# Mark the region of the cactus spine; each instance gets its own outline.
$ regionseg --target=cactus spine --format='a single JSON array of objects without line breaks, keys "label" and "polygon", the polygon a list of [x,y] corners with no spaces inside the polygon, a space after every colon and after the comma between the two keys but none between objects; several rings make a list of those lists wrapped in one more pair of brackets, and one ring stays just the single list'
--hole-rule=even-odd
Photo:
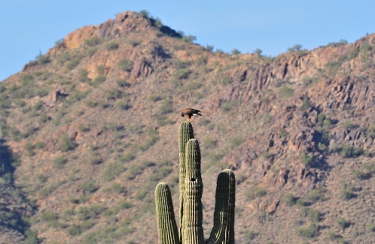
[{"label": "cactus spine", "polygon": [[203,185],[201,177],[201,155],[198,141],[194,139],[193,129],[190,123],[186,121],[179,126],[179,147],[180,169],[180,230],[178,234],[175,218],[174,218],[173,205],[169,188],[165,183],[159,183],[155,189],[159,243],[164,244],[176,243],[183,244],[212,244],[216,243],[225,244],[234,244],[234,225],[235,193],[235,178],[234,174],[231,170],[227,169],[222,172],[218,175],[217,181],[215,209],[214,216],[214,225],[208,240],[204,240],[202,224],[202,204],[201,200],[203,191]]}]

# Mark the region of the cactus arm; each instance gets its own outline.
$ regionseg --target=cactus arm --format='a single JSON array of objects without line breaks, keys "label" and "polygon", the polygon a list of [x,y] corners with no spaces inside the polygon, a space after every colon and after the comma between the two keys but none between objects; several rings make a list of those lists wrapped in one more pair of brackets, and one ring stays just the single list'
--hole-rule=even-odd
[{"label": "cactus arm", "polygon": [[179,244],[179,237],[173,209],[173,204],[169,187],[166,183],[162,182],[157,185],[155,191],[155,197],[157,220],[157,225],[159,240],[159,244]]},{"label": "cactus arm", "polygon": [[186,171],[185,160],[185,148],[186,144],[189,140],[190,139],[194,138],[194,134],[192,124],[187,121],[180,123],[179,130],[179,157],[180,163],[179,167],[180,171],[179,179],[180,185],[179,183],[180,191],[180,207],[179,211],[180,219],[180,242],[182,242],[183,234],[183,223],[184,202],[185,180]]},{"label": "cactus arm", "polygon": [[208,244],[213,244],[222,243],[225,237],[228,224],[229,195],[230,187],[230,178],[226,171],[222,171],[218,176],[217,181],[217,185],[215,197],[214,225],[211,232],[210,237],[206,242]]},{"label": "cactus arm", "polygon": [[229,202],[228,208],[229,206],[228,213],[228,226],[226,232],[225,244],[234,244],[235,242],[235,234],[234,230],[235,218],[235,190],[236,182],[234,172],[229,169],[227,169],[222,172],[226,172],[229,176],[229,197],[228,204]]},{"label": "cactus arm", "polygon": [[184,200],[183,233],[183,244],[203,244],[205,243],[204,239],[202,223],[203,216],[202,211],[202,204],[201,200],[203,191],[203,185],[201,177],[200,167],[201,163],[201,157],[200,152],[199,145],[198,141],[194,139],[190,139],[186,145],[186,165],[185,188]]}]

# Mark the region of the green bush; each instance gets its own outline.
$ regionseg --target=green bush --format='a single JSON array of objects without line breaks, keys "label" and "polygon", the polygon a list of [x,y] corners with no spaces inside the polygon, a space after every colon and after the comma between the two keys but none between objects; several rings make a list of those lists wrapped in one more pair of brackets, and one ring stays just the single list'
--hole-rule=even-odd
[{"label": "green bush", "polygon": [[45,211],[40,215],[40,219],[43,221],[53,221],[58,219],[56,218],[58,218],[56,213],[52,211],[47,210]]},{"label": "green bush", "polygon": [[110,186],[103,190],[103,191],[107,193],[120,194],[125,192],[125,188],[121,185],[119,183],[113,182]]},{"label": "green bush", "polygon": [[107,50],[113,50],[118,49],[119,45],[117,42],[113,41],[110,42],[105,45],[105,46]]},{"label": "green bush", "polygon": [[72,150],[74,150],[76,146],[74,142],[66,135],[63,135],[60,139],[59,146],[59,150],[63,151],[61,152],[66,152]]},{"label": "green bush", "polygon": [[374,139],[375,137],[375,125],[372,125],[368,127],[366,133],[366,135]]},{"label": "green bush", "polygon": [[292,89],[289,87],[285,85],[283,85],[280,89],[279,93],[280,91],[280,93],[283,98],[287,98],[292,96],[294,92],[293,89]]},{"label": "green bush", "polygon": [[67,227],[67,231],[70,235],[74,236],[78,236],[82,234],[84,232],[92,228],[95,224],[95,222],[91,221],[86,221],[81,224],[72,224],[68,229]]},{"label": "green bush", "polygon": [[344,185],[341,191],[341,198],[345,200],[349,200],[357,196],[354,193],[354,186],[350,184],[344,184]]},{"label": "green bush", "polygon": [[207,148],[215,148],[217,144],[217,141],[212,139],[212,138],[207,137],[207,139],[206,137],[203,141],[203,145]]},{"label": "green bush", "polygon": [[56,159],[52,162],[56,165],[56,167],[60,168],[67,163],[67,159],[63,156],[62,156],[55,158]]},{"label": "green bush", "polygon": [[169,100],[163,100],[163,101],[160,107],[159,108],[159,112],[163,115],[170,113],[173,111],[172,106],[172,102]]},{"label": "green bush", "polygon": [[249,190],[250,191],[246,192],[246,197],[248,200],[252,200],[256,198],[265,196],[267,194],[267,190],[265,188],[261,187],[258,188]]},{"label": "green bush", "polygon": [[95,204],[94,204],[90,206],[89,207],[85,206],[80,207],[78,210],[78,219],[81,220],[87,220],[92,219],[96,217],[102,213],[105,209],[105,207],[101,205]]},{"label": "green bush", "polygon": [[232,110],[238,106],[239,102],[238,100],[230,100],[232,101],[227,101],[222,104],[221,106],[221,110],[224,112],[228,112]]},{"label": "green bush", "polygon": [[330,77],[332,77],[336,74],[338,70],[341,65],[341,63],[339,62],[328,62],[325,67],[326,67],[327,72]]},{"label": "green bush", "polygon": [[72,60],[66,65],[66,67],[68,70],[72,70],[79,65],[80,61],[80,60],[76,58]]},{"label": "green bush", "polygon": [[115,106],[123,110],[127,110],[132,107],[129,105],[127,100],[121,100],[115,103],[117,104],[114,105],[117,105]]},{"label": "green bush", "polygon": [[342,156],[344,158],[348,158],[357,157],[363,154],[363,149],[359,148],[360,147],[355,147],[349,144],[344,144],[341,149],[340,152],[340,156]]},{"label": "green bush", "polygon": [[114,179],[124,171],[124,167],[122,165],[113,163],[108,164],[108,165],[103,173],[103,177],[105,181],[110,181]]},{"label": "green bush", "polygon": [[185,92],[193,90],[197,90],[198,89],[203,85],[199,82],[187,82],[189,83],[185,83],[181,88],[182,91]]},{"label": "green bush", "polygon": [[285,202],[288,206],[292,206],[296,204],[297,198],[296,199],[292,193],[286,193],[283,197],[282,199],[284,203]]},{"label": "green bush", "polygon": [[132,85],[124,80],[117,80],[116,82],[118,86],[123,87],[121,88],[130,87],[128,86]]},{"label": "green bush", "polygon": [[96,186],[94,181],[92,180],[88,180],[90,181],[87,181],[82,184],[81,185],[81,189],[88,192],[88,193],[92,193],[96,191],[97,191],[98,187]]},{"label": "green bush", "polygon": [[308,166],[312,166],[311,165],[313,162],[313,156],[310,156],[304,152],[301,155],[301,159],[300,159],[302,164],[306,167]]},{"label": "green bush", "polygon": [[131,61],[126,58],[125,58],[121,60],[120,61],[118,64],[119,68],[124,71],[129,72],[130,72],[132,68],[132,64],[133,65]]},{"label": "green bush", "polygon": [[336,224],[342,229],[344,229],[350,226],[352,224],[344,218],[342,217],[341,217],[336,220]]},{"label": "green bush", "polygon": [[299,236],[309,238],[313,238],[317,236],[317,232],[319,227],[318,224],[314,223],[311,223],[309,226],[305,227],[301,227],[297,229],[297,232]]},{"label": "green bush", "polygon": [[367,231],[370,232],[375,232],[375,225],[370,223],[369,222],[366,226]]},{"label": "green bush", "polygon": [[85,40],[85,44],[88,46],[92,47],[98,45],[100,43],[100,39],[99,38],[94,36],[95,37],[92,37],[88,39]]},{"label": "green bush", "polygon": [[128,43],[134,47],[138,46],[138,45],[142,44],[142,40],[137,40],[131,39],[133,40],[129,40]]},{"label": "green bush", "polygon": [[92,85],[95,87],[97,87],[101,84],[106,80],[106,76],[100,75],[99,75],[92,81]]}]

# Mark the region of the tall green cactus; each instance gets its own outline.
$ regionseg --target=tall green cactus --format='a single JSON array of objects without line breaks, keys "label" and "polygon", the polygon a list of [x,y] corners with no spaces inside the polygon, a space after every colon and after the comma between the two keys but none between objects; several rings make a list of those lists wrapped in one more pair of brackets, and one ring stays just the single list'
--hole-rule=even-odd
[{"label": "tall green cactus", "polygon": [[214,215],[214,224],[209,238],[205,242],[203,233],[202,222],[203,217],[201,200],[203,191],[203,185],[201,175],[201,155],[198,141],[194,139],[194,135],[192,125],[186,121],[179,126],[179,147],[180,169],[180,176],[179,180],[180,186],[180,231],[178,232],[173,209],[173,205],[170,191],[167,183],[159,183],[156,188],[155,195],[159,241],[160,244],[217,244],[234,244],[234,226],[235,194],[235,178],[234,174],[231,170],[227,169],[221,172],[217,177],[216,199]]}]

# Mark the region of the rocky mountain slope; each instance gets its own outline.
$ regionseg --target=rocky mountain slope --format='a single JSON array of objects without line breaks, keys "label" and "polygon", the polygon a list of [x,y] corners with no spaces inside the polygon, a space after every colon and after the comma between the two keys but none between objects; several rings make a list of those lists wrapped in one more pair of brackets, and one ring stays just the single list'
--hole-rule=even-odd
[{"label": "rocky mountain slope", "polygon": [[0,243],[154,243],[157,235],[153,192],[158,181],[166,181],[172,188],[176,212],[178,208],[178,166],[177,127],[182,120],[180,110],[186,107],[199,108],[205,116],[191,121],[201,146],[204,188],[204,226],[207,236],[212,224],[216,176],[223,168],[232,167],[237,179],[236,212],[236,243],[375,243],[375,176],[374,148],[375,128],[374,118],[375,100],[375,35],[369,35],[351,44],[342,41],[308,51],[296,47],[274,58],[267,57],[257,54],[228,54],[192,43],[193,37],[172,30],[146,13],[125,12],[98,26],[88,26],[74,31],[47,52],[26,65],[21,72],[0,83],[1,149]]}]

